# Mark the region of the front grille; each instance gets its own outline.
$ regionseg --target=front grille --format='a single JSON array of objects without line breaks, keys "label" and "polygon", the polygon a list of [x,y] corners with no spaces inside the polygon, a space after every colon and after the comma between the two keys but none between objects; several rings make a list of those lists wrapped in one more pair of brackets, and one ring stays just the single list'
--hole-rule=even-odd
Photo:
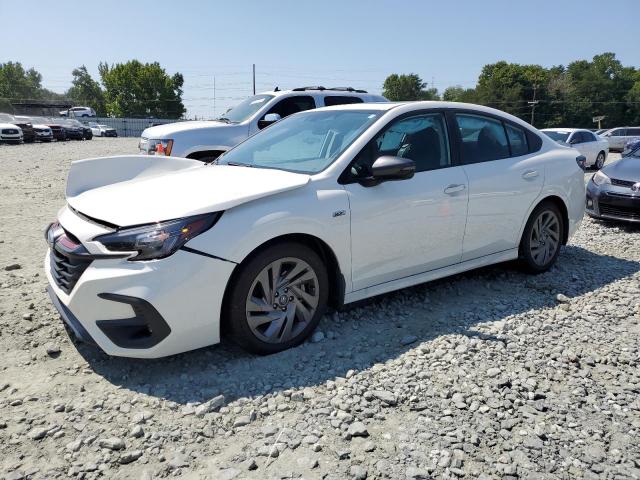
[{"label": "front grille", "polygon": [[618,217],[624,218],[632,220],[640,220],[640,208],[636,208],[620,206],[616,206],[600,202],[599,206],[600,214],[602,215]]},{"label": "front grille", "polygon": [[1,134],[14,135],[19,133],[17,129],[3,129]]},{"label": "front grille", "polygon": [[637,182],[624,180],[617,179],[613,179],[612,177],[611,182],[611,184],[617,186],[626,187],[630,188]]},{"label": "front grille", "polygon": [[69,256],[59,251],[55,248],[51,248],[51,269],[52,275],[56,283],[65,293],[69,294],[73,289],[80,277],[91,263],[92,259],[85,259]]}]

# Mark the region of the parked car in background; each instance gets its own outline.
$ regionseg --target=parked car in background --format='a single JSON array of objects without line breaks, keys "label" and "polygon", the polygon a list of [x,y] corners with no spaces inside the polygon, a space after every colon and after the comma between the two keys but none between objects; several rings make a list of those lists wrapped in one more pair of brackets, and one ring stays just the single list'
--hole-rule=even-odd
[{"label": "parked car in background", "polygon": [[76,117],[96,117],[96,111],[89,107],[79,106],[77,107],[73,107],[67,110],[61,111],[58,113],[62,116],[71,118]]},{"label": "parked car in background", "polygon": [[594,133],[586,129],[562,128],[550,128],[540,130],[554,140],[572,147],[579,151],[586,158],[585,167],[593,167],[599,170],[605,163],[609,150],[609,143]]},{"label": "parked car in background", "polygon": [[594,132],[598,135],[600,135],[608,130],[609,129],[598,129]]},{"label": "parked car in background", "polygon": [[23,142],[23,134],[21,128],[17,126],[12,123],[0,123],[0,143],[19,144]]},{"label": "parked car in background", "polygon": [[517,117],[483,106],[445,102],[414,102],[346,105],[295,113],[243,142],[209,165],[192,159],[135,155],[82,160],[72,163],[66,188],[67,204],[45,234],[49,245],[44,264],[53,303],[74,332],[112,355],[154,358],[218,343],[222,321],[234,340],[250,351],[266,355],[297,345],[312,334],[328,303],[337,306],[494,263],[518,259],[526,270],[537,273],[549,270],[557,260],[560,248],[577,229],[584,215],[585,185],[575,150],[561,146]]},{"label": "parked car in background", "polygon": [[624,149],[626,143],[630,141],[640,139],[640,127],[621,127],[608,130],[599,135],[604,138],[609,142],[610,150],[621,151]]},{"label": "parked car in background", "polygon": [[639,149],[640,149],[640,139],[636,139],[638,140],[633,140],[626,143],[624,150],[622,152],[622,157],[627,156],[632,153]]},{"label": "parked car in background", "polygon": [[210,161],[260,130],[294,113],[324,106],[369,102],[388,102],[383,96],[370,94],[363,90],[346,88],[301,87],[293,90],[266,92],[250,97],[228,111],[222,117],[212,121],[190,121],[167,124],[148,128],[142,132],[139,147],[140,153],[168,155]]},{"label": "parked car in background", "polygon": [[53,134],[51,128],[46,125],[34,123],[33,126],[34,131],[36,140],[43,142],[51,142],[53,139]]},{"label": "parked car in background", "polygon": [[28,117],[15,116],[10,114],[0,113],[0,122],[12,124],[20,128],[22,132],[23,136],[23,141],[26,143],[32,143],[35,139],[35,134],[33,130],[33,127]]},{"label": "parked car in background", "polygon": [[82,140],[84,137],[84,125],[77,120],[73,119],[68,119],[61,122],[65,130],[66,138],[69,139]]},{"label": "parked car in background", "polygon": [[640,223],[640,143],[636,148],[626,154],[623,158],[608,165],[594,175],[587,185],[586,210],[587,214],[595,218]]},{"label": "parked car in background", "polygon": [[62,123],[63,119],[57,119],[49,117],[40,117],[36,116],[31,118],[33,124],[37,124],[46,126],[51,129],[53,138],[58,141],[63,141],[67,139],[66,135],[66,131]]},{"label": "parked car in background", "polygon": [[118,137],[116,129],[109,126],[103,124],[99,124],[95,122],[90,122],[89,125],[92,131],[95,136],[106,137]]}]

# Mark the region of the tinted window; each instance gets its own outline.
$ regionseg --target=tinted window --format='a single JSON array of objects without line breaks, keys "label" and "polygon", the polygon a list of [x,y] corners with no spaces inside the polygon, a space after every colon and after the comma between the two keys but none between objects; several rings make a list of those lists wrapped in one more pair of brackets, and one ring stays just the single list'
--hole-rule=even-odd
[{"label": "tinted window", "polygon": [[313,96],[294,96],[283,99],[270,109],[268,113],[277,113],[283,118],[295,113],[316,108],[315,102]]},{"label": "tinted window", "polygon": [[344,96],[324,96],[324,102],[325,106],[329,106],[347,104],[364,103],[363,99],[358,97]]},{"label": "tinted window", "polygon": [[614,130],[611,134],[611,136],[625,136],[626,132],[625,134],[626,130],[624,129],[616,129],[618,130]]},{"label": "tinted window", "polygon": [[640,128],[628,128],[627,131],[626,135],[631,136],[640,136]]},{"label": "tinted window", "polygon": [[596,139],[592,132],[582,132],[583,141],[588,142],[595,141]]},{"label": "tinted window", "polygon": [[350,175],[352,179],[366,177],[371,174],[371,166],[376,159],[386,155],[412,159],[416,165],[416,172],[422,172],[450,166],[449,143],[444,119],[442,114],[436,113],[400,119],[395,121],[375,137],[356,158],[352,165]]},{"label": "tinted window", "polygon": [[579,144],[584,142],[584,139],[582,135],[582,132],[574,132],[571,136],[569,140],[570,143],[573,144]]},{"label": "tinted window", "polygon": [[509,157],[509,149],[505,132],[502,122],[491,118],[477,115],[465,114],[455,114],[460,132],[462,143],[461,147],[463,163],[469,164],[500,159]]},{"label": "tinted window", "polygon": [[528,153],[528,145],[526,136],[525,131],[519,128],[509,124],[505,124],[506,129],[509,142],[511,149],[511,156],[519,156],[524,155]]}]

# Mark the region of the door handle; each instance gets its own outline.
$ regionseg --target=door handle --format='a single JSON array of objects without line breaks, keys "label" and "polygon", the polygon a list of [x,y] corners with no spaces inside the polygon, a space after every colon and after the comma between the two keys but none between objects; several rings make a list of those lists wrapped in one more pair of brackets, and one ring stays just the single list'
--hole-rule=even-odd
[{"label": "door handle", "polygon": [[450,195],[465,190],[466,186],[463,184],[452,184],[448,186],[444,189],[444,193]]},{"label": "door handle", "polygon": [[534,170],[527,170],[522,174],[522,178],[525,179],[532,179],[538,177],[538,172]]}]

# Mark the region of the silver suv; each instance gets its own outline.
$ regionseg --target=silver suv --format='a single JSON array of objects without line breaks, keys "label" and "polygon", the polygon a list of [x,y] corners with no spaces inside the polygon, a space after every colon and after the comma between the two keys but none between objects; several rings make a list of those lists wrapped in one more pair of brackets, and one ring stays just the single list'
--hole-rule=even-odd
[{"label": "silver suv", "polygon": [[329,88],[319,87],[298,87],[292,90],[264,92],[250,97],[229,110],[220,118],[210,121],[187,121],[155,126],[146,129],[142,133],[139,145],[140,152],[145,154],[166,155],[210,161],[263,128],[291,114],[320,107],[345,104],[377,102],[387,102],[387,98],[349,87]]}]

